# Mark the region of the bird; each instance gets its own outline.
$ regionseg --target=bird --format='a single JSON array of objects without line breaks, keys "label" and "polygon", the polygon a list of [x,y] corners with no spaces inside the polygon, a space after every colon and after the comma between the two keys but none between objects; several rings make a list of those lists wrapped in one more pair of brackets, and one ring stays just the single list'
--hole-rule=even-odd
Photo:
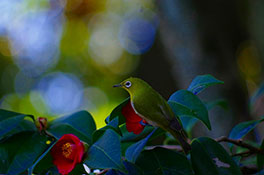
[{"label": "bird", "polygon": [[149,124],[155,127],[159,127],[168,132],[179,142],[185,154],[188,154],[191,149],[191,147],[187,140],[187,138],[181,123],[177,116],[176,116],[167,102],[163,97],[146,82],[139,78],[131,77],[124,80],[120,83],[113,86],[114,87],[120,87],[124,89],[129,93],[130,97],[130,103],[135,113],[139,116]]}]

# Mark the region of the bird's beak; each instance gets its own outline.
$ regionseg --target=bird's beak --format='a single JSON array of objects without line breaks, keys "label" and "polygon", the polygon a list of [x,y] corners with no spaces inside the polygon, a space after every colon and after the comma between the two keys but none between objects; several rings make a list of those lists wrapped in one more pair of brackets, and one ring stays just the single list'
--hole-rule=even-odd
[{"label": "bird's beak", "polygon": [[122,85],[120,84],[115,84],[117,85],[113,85],[113,87],[122,87]]}]

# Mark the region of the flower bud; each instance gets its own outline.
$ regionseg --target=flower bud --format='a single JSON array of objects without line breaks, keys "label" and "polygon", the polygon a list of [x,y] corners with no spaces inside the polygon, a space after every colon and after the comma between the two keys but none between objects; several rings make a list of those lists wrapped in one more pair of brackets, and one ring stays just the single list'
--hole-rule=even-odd
[{"label": "flower bud", "polygon": [[39,131],[46,130],[47,129],[48,121],[47,123],[47,118],[43,117],[38,117],[36,121],[35,120],[35,124]]}]

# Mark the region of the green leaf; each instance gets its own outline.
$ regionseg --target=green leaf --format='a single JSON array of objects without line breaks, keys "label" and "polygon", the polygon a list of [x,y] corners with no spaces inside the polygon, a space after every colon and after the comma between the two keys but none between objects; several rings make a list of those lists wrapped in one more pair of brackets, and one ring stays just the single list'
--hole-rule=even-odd
[{"label": "green leaf", "polygon": [[[125,153],[128,147],[129,147],[136,142],[137,142],[147,137],[155,128],[151,126],[147,125],[141,133],[137,135],[132,132],[128,132],[126,128],[126,125],[124,125],[120,127],[122,133],[121,142],[122,155],[125,155]],[[159,128],[157,130],[152,136],[149,140],[155,139],[157,137],[161,135],[166,133],[163,129]]]},{"label": "green leaf", "polygon": [[156,130],[155,128],[147,137],[143,139],[138,142],[135,143],[129,147],[128,148],[126,151],[125,156],[127,160],[133,163],[135,163],[136,160],[142,151],[149,139],[153,134]]},{"label": "green leaf", "polygon": [[211,75],[207,74],[209,75],[201,75],[194,78],[187,90],[191,91],[192,93],[196,95],[202,91],[210,86],[218,84],[222,84],[225,82],[218,80]]},{"label": "green leaf", "polygon": [[114,119],[110,121],[107,125],[108,126],[106,126],[100,129],[105,129],[105,130],[110,128],[111,129],[112,129],[116,132],[121,136],[122,136],[122,133],[119,127],[119,122],[118,118],[114,118]]},{"label": "green leaf", "polygon": [[188,116],[183,115],[179,117],[181,118],[180,119],[182,123],[184,130],[188,133],[190,133],[192,129],[197,122],[198,120],[196,118]]},{"label": "green leaf", "polygon": [[146,125],[148,126],[145,126],[144,130],[139,134],[135,134],[132,132],[128,132],[126,128],[126,125],[122,125],[120,128],[120,129],[122,133],[121,141],[124,142],[135,142],[140,140],[144,138],[153,131],[154,127],[150,126]]},{"label": "green leaf", "polygon": [[224,110],[228,110],[229,109],[227,101],[223,99],[216,99],[218,100],[211,101],[206,103],[207,110],[210,110],[215,107],[218,106],[224,109]]},{"label": "green leaf", "polygon": [[48,151],[47,153],[45,150],[44,157],[34,166],[36,167],[31,167],[33,172],[36,174],[45,174],[51,169],[55,169],[57,172],[57,169],[55,165],[54,165],[52,161],[52,157],[50,153],[51,152],[49,152],[52,147],[52,146],[46,151]]},{"label": "green leaf", "polygon": [[254,120],[240,123],[235,126],[231,131],[229,135],[229,138],[235,139],[239,139],[243,137],[252,130],[261,122],[264,120],[264,119],[260,119],[262,120]]},{"label": "green leaf", "polygon": [[52,128],[61,124],[67,124],[71,126],[71,127],[84,135],[89,139],[88,143],[91,143],[92,137],[92,133],[96,130],[96,126],[93,118],[89,112],[85,111],[80,111],[73,114],[66,116],[58,118],[54,120],[50,123],[50,128]]},{"label": "green leaf", "polygon": [[90,138],[82,132],[81,132],[78,130],[74,128],[70,125],[66,123],[64,124],[51,125],[48,129],[48,132],[52,133],[57,139],[61,138],[63,135],[68,134],[73,134],[79,138],[81,140],[89,144],[89,146],[92,142]]},{"label": "green leaf", "polygon": [[[136,142],[137,142],[147,137],[155,128],[151,126],[147,125],[141,133],[137,135],[132,132],[128,132],[125,125],[124,125],[120,128],[122,132],[121,142],[122,154],[124,156],[127,149],[127,148]],[[149,140],[150,141],[162,135],[166,135],[164,134],[167,132],[160,128],[157,128],[157,129],[153,134]]]},{"label": "green leaf", "polygon": [[126,122],[125,118],[122,113],[122,109],[130,100],[130,98],[128,98],[126,99],[113,110],[110,115],[108,120],[107,121],[109,122],[113,120],[114,118],[118,117],[119,122],[119,126],[120,125]]},{"label": "green leaf", "polygon": [[195,95],[189,91],[185,90],[179,90],[172,94],[168,102],[172,109],[174,113],[178,116],[190,116],[196,118],[200,120],[206,125],[209,130],[211,130],[211,125],[209,120],[207,108],[206,107],[200,99]]},{"label": "green leaf", "polygon": [[105,133],[106,130],[110,129],[119,134],[120,135],[121,135],[121,131],[116,129],[117,128],[115,128],[111,126],[108,125],[104,127],[98,130],[97,130],[93,133],[92,142],[93,143],[94,143],[98,140],[99,140],[101,136]]},{"label": "green leaf", "polygon": [[[34,117],[30,115],[21,114],[14,112],[9,111],[1,109],[0,110],[0,139],[8,135],[11,135],[19,132],[25,130],[34,129],[29,126],[30,124],[24,122],[23,121],[25,117],[29,117],[33,119],[34,121]],[[24,126],[19,126],[19,125],[22,121]]]},{"label": "green leaf", "polygon": [[127,173],[126,174],[117,170],[114,170],[112,169],[107,172],[106,175],[142,175],[143,173],[140,168],[136,165],[132,163],[127,161],[123,161],[123,163],[127,171]]},{"label": "green leaf", "polygon": [[93,134],[92,139],[92,143],[95,143],[104,133],[107,129],[111,129],[117,133],[121,136],[122,136],[122,133],[118,125],[118,118],[114,118],[113,120],[108,123],[105,127],[101,128],[100,129],[95,131]]},{"label": "green leaf", "polygon": [[[262,154],[257,154],[257,164],[259,169],[263,169],[264,167],[264,155]],[[264,150],[264,140],[263,140],[261,145],[260,148],[260,149]]]},{"label": "green leaf", "polygon": [[3,173],[8,175],[19,174],[23,172],[32,165],[35,160],[41,155],[48,146],[46,144],[47,138],[35,132],[21,132],[21,133],[14,135],[4,142],[0,144],[0,155],[2,161],[0,161],[0,168],[0,173]]},{"label": "green leaf", "polygon": [[180,175],[192,175],[194,174],[190,164],[187,158],[183,155],[175,151],[170,150],[158,147],[158,148],[153,149],[151,150],[143,151],[138,158],[136,162],[136,166],[137,165],[141,168],[144,173],[144,174],[148,174],[150,175],[154,174],[161,175],[175,174]]},{"label": "green leaf", "polygon": [[191,150],[191,159],[195,174],[200,175],[208,174],[217,175],[231,175],[235,174],[237,175],[241,174],[239,167],[238,167],[234,161],[228,154],[222,146],[217,142],[210,138],[204,137],[199,137],[201,138],[194,139],[191,145],[192,149]]},{"label": "green leaf", "polygon": [[80,163],[78,164],[77,164],[73,170],[68,174],[70,175],[85,175],[86,173],[86,172],[82,164]]},{"label": "green leaf", "polygon": [[[229,138],[234,139],[238,139],[242,138],[257,126],[260,122],[264,121],[264,118],[259,120],[254,120],[240,123],[235,126],[231,131],[229,135]],[[229,143],[228,145],[229,145],[232,150],[233,145],[234,144]]]},{"label": "green leaf", "polygon": [[[54,142],[48,145],[49,147],[34,163],[28,170],[28,174],[33,174],[33,170],[36,174],[37,171],[38,173],[45,170],[46,173],[50,168],[55,166],[52,162],[52,157],[50,153],[49,155],[49,153],[52,148],[57,142],[58,141],[52,141]],[[37,167],[37,170],[34,169]]]},{"label": "green leaf", "polygon": [[5,120],[12,117],[20,115],[24,115],[21,113],[19,113],[15,112],[2,109],[0,109],[0,122],[3,120]]},{"label": "green leaf", "polygon": [[136,165],[133,163],[127,161],[123,161],[123,165],[124,164],[127,171],[128,172],[127,175],[139,175],[143,174],[142,170]]},{"label": "green leaf", "polygon": [[19,126],[17,126],[7,133],[8,134],[3,135],[4,138],[1,139],[6,139],[11,136],[20,132],[31,131],[37,131],[37,129],[35,125],[32,121],[27,120],[23,120],[17,125]]},{"label": "green leaf", "polygon": [[121,151],[120,138],[118,134],[109,128],[108,130],[106,130],[103,136],[89,148],[88,154],[88,158],[85,160],[85,164],[91,168],[96,168],[105,169],[109,168],[112,169],[116,169],[122,171],[126,171],[123,164],[122,165],[121,156]]}]

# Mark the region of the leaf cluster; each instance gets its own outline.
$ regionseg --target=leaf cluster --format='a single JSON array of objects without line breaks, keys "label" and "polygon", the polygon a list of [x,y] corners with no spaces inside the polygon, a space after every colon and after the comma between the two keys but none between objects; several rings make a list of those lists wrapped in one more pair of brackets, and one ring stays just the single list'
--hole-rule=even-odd
[{"label": "leaf cluster", "polygon": [[[99,169],[102,174],[112,175],[153,174],[177,174],[181,175],[204,174],[215,174],[224,175],[241,174],[249,171],[244,168],[248,165],[256,165],[255,173],[263,173],[264,157],[263,151],[264,147],[264,142],[259,145],[255,142],[245,142],[241,139],[245,136],[264,120],[262,117],[258,120],[242,122],[238,124],[233,128],[228,137],[217,139],[206,137],[192,138],[191,133],[195,124],[200,121],[210,130],[212,129],[208,114],[209,110],[216,106],[227,107],[225,100],[217,100],[210,102],[204,102],[197,95],[210,86],[224,83],[210,75],[202,75],[195,78],[191,83],[187,90],[179,90],[172,94],[168,102],[176,116],[180,119],[185,130],[190,138],[191,150],[188,155],[183,154],[182,149],[172,137],[162,129],[150,126],[146,126],[143,131],[138,135],[130,133],[126,130],[125,118],[122,114],[121,110],[129,101],[129,97],[118,105],[105,120],[107,126],[97,129],[94,120],[90,113],[86,111],[80,111],[70,115],[61,117],[49,122],[46,130],[40,132],[35,125],[35,117],[31,115],[18,113],[1,109],[0,114],[0,174],[14,175],[15,174],[58,174],[57,168],[53,165],[50,151],[56,142],[62,135],[72,133],[88,144],[89,148],[86,156],[82,164],[77,165],[71,174],[88,174],[83,165],[84,164],[92,170]],[[224,148],[219,142],[228,142],[229,149]],[[253,97],[256,99],[260,92]]]}]

